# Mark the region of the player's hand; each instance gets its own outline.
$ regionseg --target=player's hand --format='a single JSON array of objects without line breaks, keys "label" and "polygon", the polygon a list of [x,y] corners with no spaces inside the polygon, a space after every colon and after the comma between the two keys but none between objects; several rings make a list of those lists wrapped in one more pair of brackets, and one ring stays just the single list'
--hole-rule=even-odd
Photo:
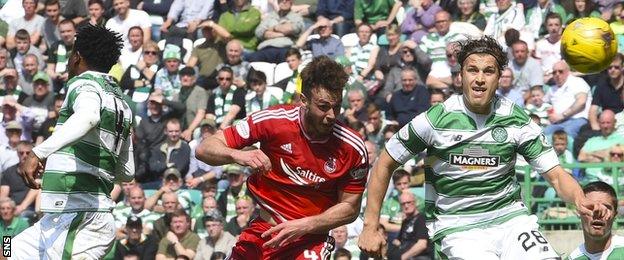
[{"label": "player's hand", "polygon": [[270,160],[267,155],[263,152],[258,149],[257,150],[241,151],[237,151],[231,155],[235,162],[241,165],[251,167],[254,172],[266,173],[271,170],[272,166]]},{"label": "player's hand", "polygon": [[377,227],[373,228],[365,226],[362,232],[359,237],[358,245],[360,249],[371,257],[376,258],[380,258],[383,254],[383,250],[386,245],[386,241],[384,237],[382,229]]},{"label": "player's hand", "polygon": [[302,218],[281,223],[277,225],[272,227],[261,235],[262,239],[271,236],[273,237],[262,246],[268,248],[274,248],[281,247],[289,243],[294,241],[303,235],[310,233],[311,224],[307,222],[308,218]]},{"label": "player's hand", "polygon": [[578,199],[575,204],[576,204],[577,211],[580,215],[584,215],[590,218],[598,219],[602,219],[604,217],[608,215],[608,210],[605,206],[598,202],[587,199],[584,195],[582,198]]},{"label": "player's hand", "polygon": [[43,168],[44,170],[43,164],[40,160],[35,154],[31,152],[26,158],[20,167],[18,173],[22,178],[27,186],[33,189],[40,189],[41,186],[40,181],[36,179],[43,174]]}]

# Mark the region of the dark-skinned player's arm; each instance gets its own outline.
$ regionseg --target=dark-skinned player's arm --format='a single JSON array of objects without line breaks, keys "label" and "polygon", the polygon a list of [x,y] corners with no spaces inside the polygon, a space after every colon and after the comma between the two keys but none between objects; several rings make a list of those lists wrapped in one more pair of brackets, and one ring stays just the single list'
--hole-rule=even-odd
[{"label": "dark-skinned player's arm", "polygon": [[269,237],[272,234],[276,235],[264,244],[265,247],[280,247],[289,243],[306,234],[324,234],[337,227],[353,222],[359,214],[362,196],[362,193],[351,193],[340,191],[338,193],[338,203],[320,214],[299,219],[287,221],[274,226],[262,234],[263,238]]},{"label": "dark-skinned player's arm", "polygon": [[381,206],[391,177],[393,172],[400,164],[393,159],[384,148],[373,168],[368,184],[368,193],[366,207],[364,214],[364,226],[358,242],[358,245],[361,249],[372,257],[381,257],[382,250],[386,243],[383,233],[379,228],[380,224],[379,222]]}]

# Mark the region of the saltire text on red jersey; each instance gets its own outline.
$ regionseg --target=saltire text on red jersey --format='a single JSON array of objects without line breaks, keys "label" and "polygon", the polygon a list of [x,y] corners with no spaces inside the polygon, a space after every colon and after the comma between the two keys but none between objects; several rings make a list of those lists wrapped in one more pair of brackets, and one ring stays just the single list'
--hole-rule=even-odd
[{"label": "saltire text on red jersey", "polygon": [[300,107],[282,105],[255,113],[223,131],[228,147],[239,149],[260,142],[260,148],[270,159],[273,168],[266,174],[253,173],[248,179],[248,188],[263,208],[274,215],[275,220],[280,222],[320,214],[338,202],[338,191],[350,193],[362,193],[365,187],[369,166],[367,152],[362,138],[354,131],[339,123],[335,124],[331,135],[324,141],[312,141],[306,135],[302,125],[302,112]]}]

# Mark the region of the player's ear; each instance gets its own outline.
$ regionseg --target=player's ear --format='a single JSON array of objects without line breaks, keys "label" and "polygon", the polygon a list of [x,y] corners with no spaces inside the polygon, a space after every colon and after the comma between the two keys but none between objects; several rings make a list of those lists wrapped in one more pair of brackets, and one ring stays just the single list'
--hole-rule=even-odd
[{"label": "player's ear", "polygon": [[301,102],[302,103],[305,105],[307,105],[309,101],[308,97],[303,93],[299,93]]}]

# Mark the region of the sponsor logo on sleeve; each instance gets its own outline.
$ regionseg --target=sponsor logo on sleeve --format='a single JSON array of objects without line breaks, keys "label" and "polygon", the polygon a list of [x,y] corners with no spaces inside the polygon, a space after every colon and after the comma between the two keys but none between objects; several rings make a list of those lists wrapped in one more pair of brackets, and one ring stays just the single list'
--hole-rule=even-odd
[{"label": "sponsor logo on sleeve", "polygon": [[398,135],[400,139],[404,140],[408,140],[409,138],[409,124],[405,126],[399,130]]},{"label": "sponsor logo on sleeve", "polygon": [[237,122],[235,126],[237,133],[244,139],[248,139],[250,136],[250,128],[248,123],[246,120],[242,120],[238,122]]},{"label": "sponsor logo on sleeve", "polygon": [[361,179],[365,177],[368,171],[368,169],[366,168],[357,168],[355,169],[350,171],[350,174],[352,178],[357,179]]}]

